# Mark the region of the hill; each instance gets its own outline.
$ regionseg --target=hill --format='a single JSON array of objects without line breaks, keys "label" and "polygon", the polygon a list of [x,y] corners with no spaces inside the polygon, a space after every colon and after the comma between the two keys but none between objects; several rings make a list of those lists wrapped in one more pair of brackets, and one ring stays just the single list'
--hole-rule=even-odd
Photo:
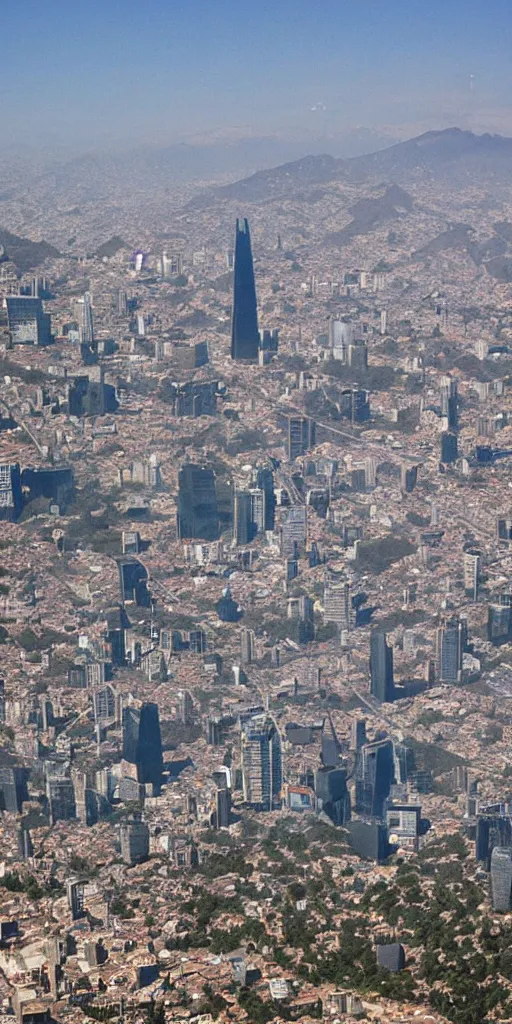
[{"label": "hill", "polygon": [[382,195],[375,198],[365,198],[357,201],[349,210],[353,219],[347,226],[340,231],[331,233],[326,236],[326,244],[341,246],[347,243],[354,237],[365,234],[379,227],[387,222],[398,218],[404,214],[411,211],[413,207],[413,201],[407,192],[398,186],[394,185],[386,189]]},{"label": "hill", "polygon": [[109,258],[117,254],[121,250],[130,248],[121,237],[116,235],[108,240],[97,248],[95,255],[101,259],[105,257]]},{"label": "hill", "polygon": [[16,235],[6,230],[0,229],[0,246],[4,247],[7,256],[15,265],[21,274],[38,267],[48,258],[56,258],[61,255],[57,249],[45,241],[37,242]]}]

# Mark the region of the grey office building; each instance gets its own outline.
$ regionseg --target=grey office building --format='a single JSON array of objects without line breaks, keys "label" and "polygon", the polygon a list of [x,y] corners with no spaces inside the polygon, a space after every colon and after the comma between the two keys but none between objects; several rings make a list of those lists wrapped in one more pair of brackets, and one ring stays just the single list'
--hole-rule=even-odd
[{"label": "grey office building", "polygon": [[498,912],[505,913],[509,912],[511,905],[512,875],[512,848],[496,847],[492,850],[491,863],[491,886],[493,909]]},{"label": "grey office building", "polygon": [[51,343],[51,320],[49,315],[44,312],[42,300],[36,297],[8,296],[6,300],[7,307],[8,327],[11,339],[13,345],[20,344],[45,346]]}]

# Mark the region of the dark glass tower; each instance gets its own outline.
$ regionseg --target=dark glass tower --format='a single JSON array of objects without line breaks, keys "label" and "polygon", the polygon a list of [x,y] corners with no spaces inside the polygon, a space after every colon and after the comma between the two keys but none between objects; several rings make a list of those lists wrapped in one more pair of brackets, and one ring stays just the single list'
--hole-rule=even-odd
[{"label": "dark glass tower", "polygon": [[371,743],[365,744],[361,749],[356,771],[356,794],[358,809],[361,814],[368,816],[381,818],[384,812],[384,805],[395,777],[395,769],[393,743],[388,738]]},{"label": "dark glass tower", "polygon": [[122,731],[123,747],[123,759],[137,766],[138,781],[142,783],[152,783],[156,786],[160,786],[163,764],[162,747],[158,707],[156,703],[144,702],[140,708],[129,705],[123,709]]},{"label": "dark glass tower", "polygon": [[265,521],[264,526],[265,530],[273,530],[275,522],[275,504],[276,502],[274,490],[274,476],[271,469],[263,467],[258,470],[256,484],[257,488],[262,489],[265,493]]},{"label": "dark glass tower", "polygon": [[456,617],[454,617],[445,621],[436,633],[436,649],[437,677],[439,682],[457,684],[462,680],[463,654],[466,646],[467,634],[467,624]]},{"label": "dark glass tower", "polygon": [[179,474],[179,487],[177,520],[178,538],[182,540],[192,539],[210,541],[218,540],[219,534],[219,521],[214,471],[189,463],[182,466]]},{"label": "dark glass tower", "polygon": [[245,360],[257,362],[260,342],[259,336],[256,293],[250,235],[248,222],[245,217],[243,222],[237,219],[236,228],[234,268],[234,284],[232,322],[231,357],[235,360]]},{"label": "dark glass tower", "polygon": [[392,702],[394,698],[393,649],[387,644],[385,632],[375,631],[371,634],[370,649],[370,663],[371,693],[379,702]]}]

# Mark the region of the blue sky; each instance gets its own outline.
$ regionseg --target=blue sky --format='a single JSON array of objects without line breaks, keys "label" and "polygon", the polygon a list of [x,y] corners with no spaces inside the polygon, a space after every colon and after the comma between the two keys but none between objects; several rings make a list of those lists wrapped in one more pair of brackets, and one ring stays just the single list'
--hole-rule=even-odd
[{"label": "blue sky", "polygon": [[509,0],[352,0],[321,0],[316,4],[298,0],[279,0],[250,3],[245,0],[87,0],[17,0],[3,5],[0,26],[3,82],[0,109],[0,136],[9,141],[28,141],[51,134],[66,142],[151,141],[167,143],[203,133],[255,132],[336,133],[361,125],[376,130],[396,128],[406,135],[408,128],[459,123],[480,129],[512,131],[512,6]]}]

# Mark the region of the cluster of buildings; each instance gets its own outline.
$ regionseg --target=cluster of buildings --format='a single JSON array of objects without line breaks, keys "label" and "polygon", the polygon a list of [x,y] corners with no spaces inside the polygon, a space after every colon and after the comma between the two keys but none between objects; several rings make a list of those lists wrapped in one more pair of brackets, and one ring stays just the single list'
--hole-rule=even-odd
[{"label": "cluster of buildings", "polygon": [[[0,968],[5,1007],[30,1024],[80,1015],[82,1004],[134,1016],[167,999],[166,1019],[207,1021],[208,1011],[194,1016],[208,986],[225,993],[253,972],[305,1022],[320,998],[324,1020],[380,1019],[374,1004],[331,985],[316,993],[295,972],[271,961],[273,917],[287,889],[269,864],[261,836],[288,823],[297,834],[323,826],[345,843],[344,853],[325,854],[340,887],[354,874],[356,906],[367,881],[387,883],[400,859],[414,858],[435,835],[463,834],[476,843],[474,863],[490,914],[511,911],[512,849],[510,808],[503,800],[510,757],[506,701],[512,694],[508,664],[512,639],[512,521],[508,491],[510,394],[500,355],[479,374],[454,301],[436,297],[431,268],[425,269],[427,300],[398,283],[401,272],[371,270],[394,244],[382,235],[367,241],[366,271],[334,268],[327,288],[320,248],[290,228],[290,252],[277,242],[269,212],[254,210],[255,257],[247,219],[236,221],[234,248],[216,239],[208,210],[193,224],[177,214],[176,247],[142,237],[137,249],[79,263],[54,256],[34,284],[0,266],[2,377],[0,417],[0,647],[2,658],[0,697],[0,831],[13,905],[1,916]],[[209,880],[218,901],[242,899],[245,915],[262,926],[269,942],[216,956],[197,941],[188,909],[199,872],[223,845],[253,859],[256,882],[245,886],[239,867]],[[406,965],[400,942],[377,944],[380,966],[399,973]],[[505,291],[495,312],[505,336],[512,329]],[[361,267],[362,240],[355,239],[346,258]],[[385,1020],[410,1020],[407,1014],[385,1003]],[[295,912],[310,914],[306,896],[296,898]],[[234,908],[225,930],[243,927]],[[33,920],[42,940],[31,951]],[[235,1005],[229,1019],[246,1019]]]}]

